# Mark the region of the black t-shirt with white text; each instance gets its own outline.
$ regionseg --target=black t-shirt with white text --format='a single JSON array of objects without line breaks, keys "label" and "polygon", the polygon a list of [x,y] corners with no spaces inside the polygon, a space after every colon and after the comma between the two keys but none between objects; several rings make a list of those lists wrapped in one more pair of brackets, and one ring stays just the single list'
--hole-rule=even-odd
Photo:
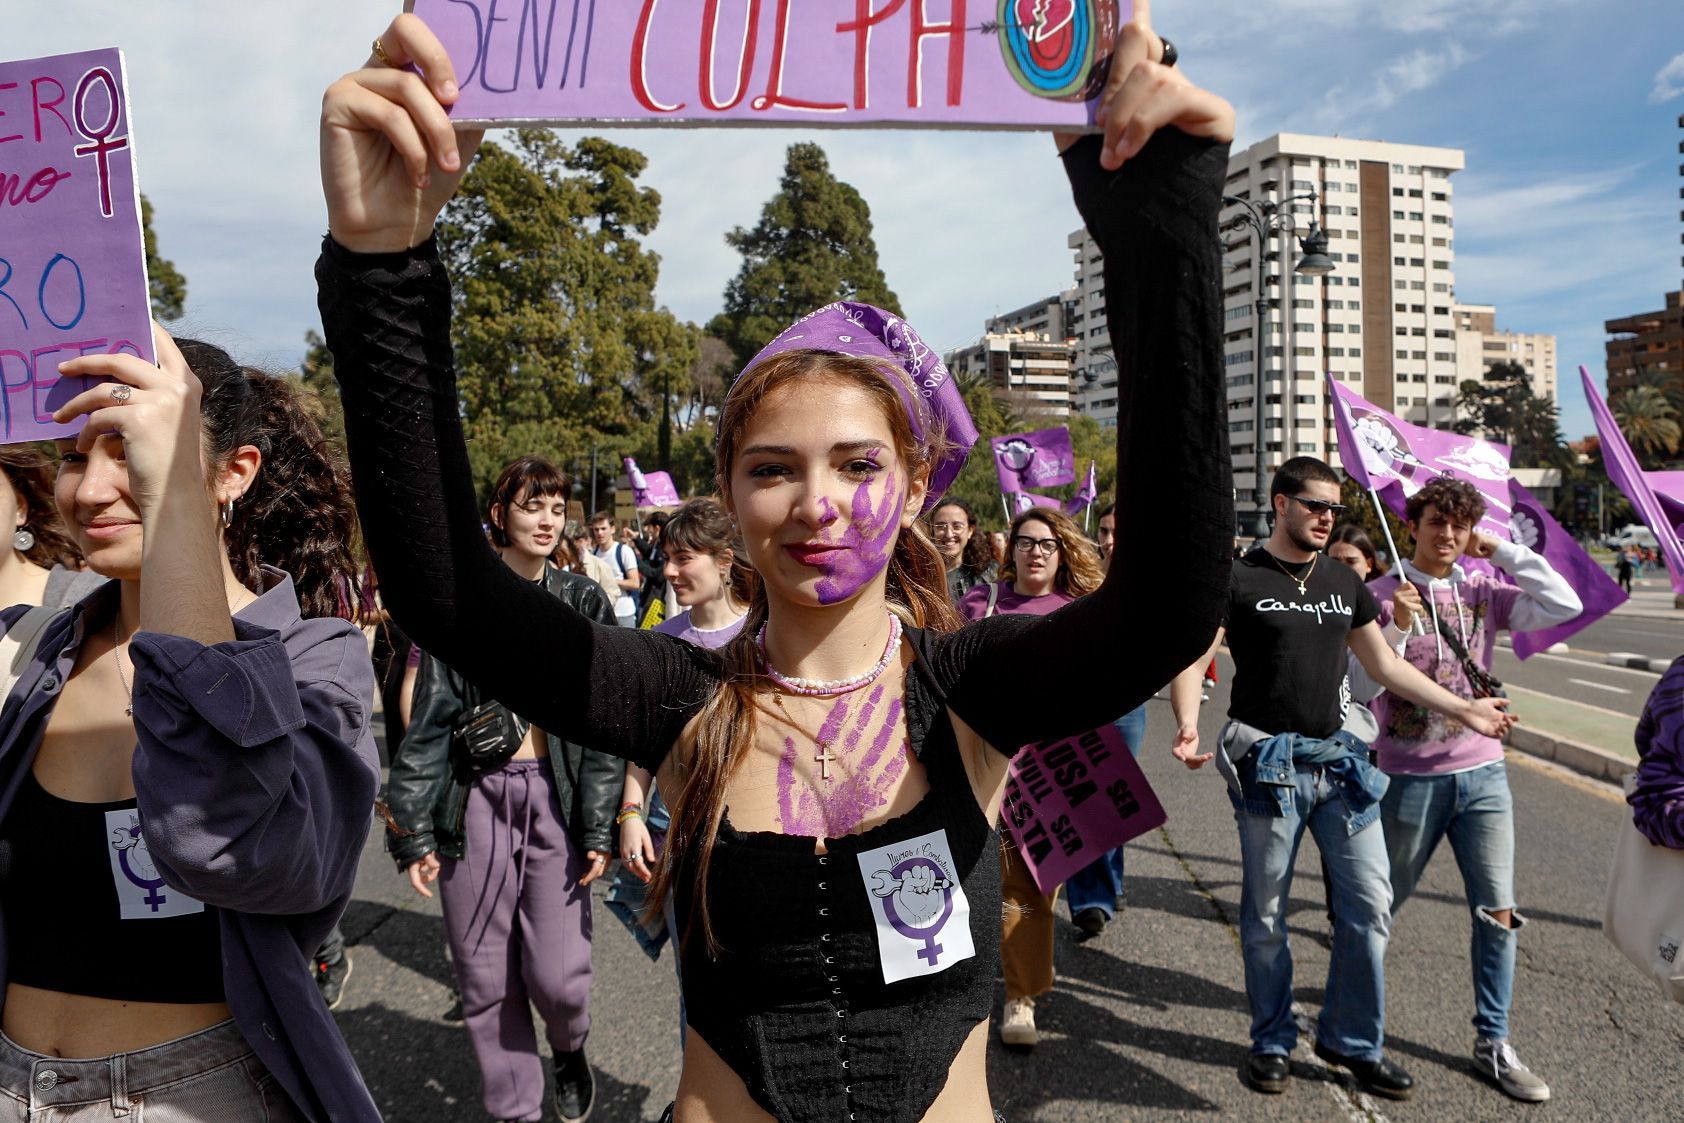
[{"label": "black t-shirt with white text", "polygon": [[[1352,569],[1319,554],[1312,563],[1282,563],[1260,545],[1234,564],[1225,628],[1235,668],[1229,717],[1271,734],[1293,732],[1316,738],[1329,737],[1340,728],[1349,700],[1346,658],[1348,634],[1377,618],[1380,604]],[[1299,578],[1307,591],[1299,593]]]}]

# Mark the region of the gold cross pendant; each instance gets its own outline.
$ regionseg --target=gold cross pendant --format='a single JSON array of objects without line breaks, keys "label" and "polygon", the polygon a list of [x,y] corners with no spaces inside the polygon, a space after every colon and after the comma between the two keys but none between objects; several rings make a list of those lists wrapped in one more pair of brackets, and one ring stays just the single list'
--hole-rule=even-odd
[{"label": "gold cross pendant", "polygon": [[829,764],[839,759],[830,753],[829,744],[820,744],[818,753],[814,756],[815,761],[821,765],[821,779],[830,780],[828,769]]}]

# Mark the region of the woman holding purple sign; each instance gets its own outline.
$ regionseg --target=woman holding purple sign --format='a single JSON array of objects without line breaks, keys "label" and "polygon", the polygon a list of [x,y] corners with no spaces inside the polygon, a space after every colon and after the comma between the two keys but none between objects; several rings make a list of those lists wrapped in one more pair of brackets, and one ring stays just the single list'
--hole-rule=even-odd
[{"label": "woman holding purple sign", "polygon": [[[1107,256],[1108,300],[1119,368],[1120,529],[1186,543],[1185,562],[1168,568],[1140,553],[1121,558],[1101,589],[1045,617],[1002,615],[961,628],[947,596],[943,561],[917,523],[957,474],[976,434],[947,370],[908,324],[876,308],[844,301],[821,308],[776,338],[735,381],[718,416],[717,485],[760,581],[739,637],[713,653],[657,633],[600,627],[525,587],[489,551],[480,532],[451,369],[451,289],[430,234],[476,138],[457,138],[442,106],[457,96],[450,59],[420,20],[401,16],[382,37],[370,66],[334,84],[324,100],[322,154],[331,232],[318,265],[319,301],[341,384],[368,539],[392,613],[427,649],[473,676],[506,684],[505,699],[522,717],[653,770],[673,802],[671,829],[649,894],[675,893],[688,1037],[673,1118],[685,1123],[768,1120],[974,1121],[992,1115],[985,1064],[1001,909],[996,818],[1014,747],[1095,727],[1143,701],[1210,643],[1227,589],[1232,520],[1221,353],[1218,217],[1233,110],[1168,67],[1140,1],[1114,52],[1102,137],[1064,138],[1064,161],[1079,207]],[[1025,660],[1065,666],[1068,704],[1050,710],[1020,700]],[[1159,638],[1122,659],[1066,660],[1066,653],[1125,630]]]},{"label": "woman holding purple sign", "polygon": [[285,381],[238,365],[218,348],[157,333],[158,366],[124,354],[76,359],[60,371],[104,379],[57,410],[57,422],[85,421],[79,437],[60,440],[56,500],[72,542],[106,583],[67,611],[7,609],[0,662],[15,675],[0,736],[0,908],[4,921],[4,1037],[0,1039],[0,1120],[138,1118],[177,1120],[379,1120],[379,1114],[311,977],[310,958],[344,911],[368,829],[379,775],[370,722],[374,678],[363,635],[341,613],[341,583],[354,577],[354,514],[346,471],[325,454],[320,430]]}]

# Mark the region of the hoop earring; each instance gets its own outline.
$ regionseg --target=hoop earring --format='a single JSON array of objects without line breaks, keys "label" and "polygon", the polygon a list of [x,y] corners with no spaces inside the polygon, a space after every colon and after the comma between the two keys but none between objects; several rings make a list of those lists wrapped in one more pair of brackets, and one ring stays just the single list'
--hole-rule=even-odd
[{"label": "hoop earring", "polygon": [[26,553],[35,545],[36,539],[32,532],[25,526],[18,528],[14,535],[13,542],[13,548],[20,553]]},{"label": "hoop earring", "polygon": [[235,504],[234,499],[230,498],[222,503],[219,510],[221,527],[225,529],[230,528],[234,518]]}]

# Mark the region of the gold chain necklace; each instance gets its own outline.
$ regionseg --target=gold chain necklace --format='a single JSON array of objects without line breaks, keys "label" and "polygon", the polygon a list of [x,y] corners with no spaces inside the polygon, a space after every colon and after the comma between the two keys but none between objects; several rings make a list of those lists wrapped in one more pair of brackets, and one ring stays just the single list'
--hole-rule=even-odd
[{"label": "gold chain necklace", "polygon": [[1281,571],[1297,584],[1299,593],[1303,595],[1307,595],[1306,583],[1312,574],[1320,557],[1319,553],[1312,556],[1312,560],[1301,578],[1293,575],[1280,560],[1270,552],[1266,550],[1270,557]]}]

